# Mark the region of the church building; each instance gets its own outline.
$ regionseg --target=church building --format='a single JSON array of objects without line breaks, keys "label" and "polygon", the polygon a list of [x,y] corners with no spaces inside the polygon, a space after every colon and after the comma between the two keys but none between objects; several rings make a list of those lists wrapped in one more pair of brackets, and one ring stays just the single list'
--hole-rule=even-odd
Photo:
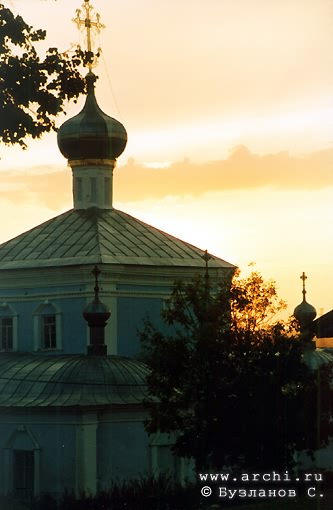
[{"label": "church building", "polygon": [[[85,106],[79,113],[61,126],[58,133],[58,146],[70,166],[73,177],[73,208],[0,245],[0,494],[25,498],[48,493],[57,497],[67,490],[78,494],[85,491],[91,494],[108,489],[113,482],[157,473],[165,469],[176,470],[175,461],[170,451],[170,439],[161,435],[149,437],[144,429],[147,368],[139,359],[141,349],[138,334],[147,315],[161,328],[160,313],[176,279],[186,281],[205,271],[204,251],[157,229],[113,207],[112,179],[117,159],[126,147],[127,133],[122,124],[102,111],[95,98],[95,76],[89,68]],[[209,263],[209,273],[212,278],[231,278],[236,267],[214,256]],[[90,27],[90,0],[86,0],[86,26]]]},{"label": "church building", "polygon": [[[333,367],[333,321],[332,323],[333,310],[322,316],[316,319],[317,311],[306,299],[306,293],[305,282],[307,277],[303,271],[301,278],[303,284],[303,288],[302,292],[303,296],[302,302],[295,308],[294,315],[300,327],[300,335],[299,340],[302,344],[303,348],[303,360],[310,369],[316,371],[318,393],[317,398],[317,417],[319,423],[321,411],[320,406],[321,397],[320,392],[321,368]],[[306,452],[299,453],[298,458],[299,467],[314,471],[322,470],[333,473],[333,444],[332,440],[326,447],[320,447],[320,428],[318,425],[318,447],[314,454],[310,455]]]}]

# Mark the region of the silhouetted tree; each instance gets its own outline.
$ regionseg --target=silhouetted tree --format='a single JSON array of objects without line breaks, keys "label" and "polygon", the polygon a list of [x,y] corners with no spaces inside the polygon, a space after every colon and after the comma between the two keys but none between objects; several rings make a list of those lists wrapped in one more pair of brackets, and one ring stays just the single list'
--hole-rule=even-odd
[{"label": "silhouetted tree", "polygon": [[77,68],[87,56],[81,51],[77,50],[71,57],[61,53],[55,48],[51,48],[47,51],[44,60],[39,57],[37,50],[37,44],[45,39],[47,33],[43,30],[35,30],[25,22],[21,16],[15,16],[11,10],[0,3],[0,141],[6,144],[18,144],[25,149],[27,137],[38,138],[44,133],[55,129],[55,119],[58,114],[64,111],[65,101],[72,99],[76,100],[86,87],[84,81]]},{"label": "silhouetted tree", "polygon": [[[320,445],[326,445],[332,433],[331,415],[333,402],[329,368],[321,368],[321,389],[318,394],[316,371],[311,371],[303,361],[302,345],[292,333],[290,324],[281,322],[266,322],[268,318],[285,305],[277,297],[274,282],[264,280],[258,272],[254,272],[246,279],[236,278],[230,288],[224,281],[214,289],[207,278],[198,278],[189,284],[177,283],[162,317],[169,328],[169,335],[157,330],[148,319],[141,336],[146,351],[146,361],[151,370],[148,382],[150,393],[158,402],[152,406],[146,428],[150,434],[158,431],[176,434],[174,450],[176,455],[194,459],[197,469],[285,469],[293,466],[296,451],[305,450],[311,452],[318,447],[318,434],[320,430]],[[320,424],[317,415],[319,393],[322,412]]]}]

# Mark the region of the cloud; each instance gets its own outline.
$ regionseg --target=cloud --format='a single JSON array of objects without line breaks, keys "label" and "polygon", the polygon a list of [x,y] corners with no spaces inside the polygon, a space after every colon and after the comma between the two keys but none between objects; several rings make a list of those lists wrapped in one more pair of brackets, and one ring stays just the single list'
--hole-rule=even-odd
[{"label": "cloud", "polygon": [[31,204],[35,203],[41,206],[46,206],[48,209],[56,211],[60,208],[64,208],[67,204],[70,209],[72,201],[71,185],[71,172],[68,170],[59,170],[55,167],[43,168],[38,167],[16,171],[11,171],[1,172],[0,193],[0,202],[5,200],[20,206],[27,203]]},{"label": "cloud", "polygon": [[299,190],[305,189],[322,188],[333,184],[333,149],[311,153],[304,156],[291,155],[287,152],[261,155],[251,153],[247,147],[241,145],[232,149],[227,159],[198,164],[186,160],[174,163],[164,169],[154,169],[137,164],[132,159],[125,165],[115,170],[114,177],[114,193],[118,200],[134,200],[175,195],[191,195],[198,196],[206,192],[265,187],[270,187],[274,189]]},{"label": "cloud", "polygon": [[[197,197],[210,192],[267,187],[278,190],[309,190],[327,187],[333,185],[333,149],[315,152],[302,156],[291,155],[287,152],[260,155],[253,153],[246,147],[242,145],[234,148],[230,151],[229,158],[198,164],[186,159],[158,169],[138,163],[131,159],[125,165],[117,167],[114,172],[114,199],[119,202],[127,202],[161,198],[169,196],[188,196]],[[72,179],[70,170],[50,166],[1,172],[0,199],[5,199],[18,205],[35,203],[54,211],[72,207]]]}]

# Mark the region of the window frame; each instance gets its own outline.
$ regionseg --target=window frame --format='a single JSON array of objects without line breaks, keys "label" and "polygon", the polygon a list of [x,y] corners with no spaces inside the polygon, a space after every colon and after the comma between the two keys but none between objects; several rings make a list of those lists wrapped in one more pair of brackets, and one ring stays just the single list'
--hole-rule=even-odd
[{"label": "window frame", "polygon": [[[0,350],[3,351],[12,351],[13,349],[13,318],[11,317],[0,317]],[[8,323],[7,324],[4,322],[8,321]]]},{"label": "window frame", "polygon": [[[2,303],[0,306],[0,352],[14,352],[18,350],[18,316],[12,306],[7,303]],[[3,323],[6,319],[11,321],[10,327],[11,333],[11,337],[10,346],[6,345],[4,347]]]},{"label": "window frame", "polygon": [[44,350],[53,349],[57,349],[57,335],[56,314],[50,314],[44,315],[44,313],[41,317],[41,343]]},{"label": "window frame", "polygon": [[[62,314],[58,306],[48,300],[46,300],[35,309],[33,319],[34,323],[33,330],[34,331],[33,336],[34,340],[33,351],[58,351],[63,349],[62,326]],[[50,342],[46,341],[45,326],[50,326],[45,324],[45,318],[52,318],[55,322],[50,325],[55,329],[51,334],[52,337]]]}]

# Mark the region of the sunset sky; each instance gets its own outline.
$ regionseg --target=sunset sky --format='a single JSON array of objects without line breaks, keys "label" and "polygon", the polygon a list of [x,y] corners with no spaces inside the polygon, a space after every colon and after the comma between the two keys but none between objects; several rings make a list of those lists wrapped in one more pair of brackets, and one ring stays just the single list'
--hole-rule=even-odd
[{"label": "sunset sky", "polygon": [[[99,76],[96,93],[100,106],[105,112],[123,122],[128,132],[128,145],[118,164],[114,178],[114,206],[239,266],[245,275],[252,260],[265,277],[276,280],[280,297],[288,301],[288,313],[302,300],[300,274],[307,273],[307,298],[321,313],[333,309],[333,168],[332,31],[333,9],[330,0],[91,0],[106,27],[96,38],[96,46],[102,46],[102,55],[96,72]],[[26,151],[16,148],[0,148],[0,215],[7,220],[1,222],[0,241],[4,241],[72,207],[70,171],[57,147],[54,133],[30,144]],[[64,52],[85,40],[72,21],[83,0],[3,0],[5,4],[35,27],[47,29],[47,42],[42,48],[56,46]],[[83,98],[78,105],[69,105],[67,118],[81,110]]]}]

